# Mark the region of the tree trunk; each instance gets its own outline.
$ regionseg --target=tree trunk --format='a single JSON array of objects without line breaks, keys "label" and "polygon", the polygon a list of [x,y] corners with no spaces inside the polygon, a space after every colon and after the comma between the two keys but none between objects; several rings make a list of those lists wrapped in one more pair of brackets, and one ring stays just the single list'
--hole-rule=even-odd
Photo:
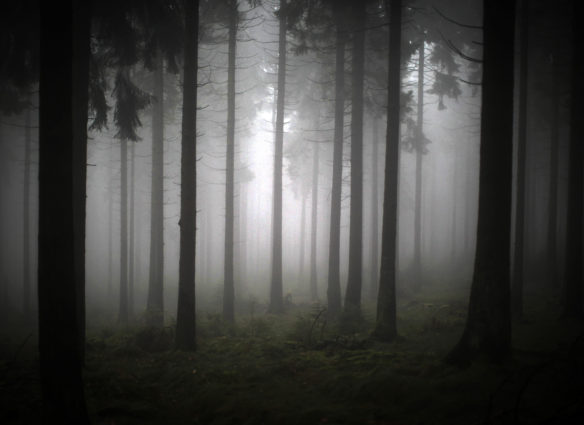
[{"label": "tree trunk", "polygon": [[76,5],[74,26],[74,67],[73,82],[75,107],[73,111],[74,125],[73,129],[74,143],[73,147],[74,175],[74,204],[73,211],[74,215],[75,259],[75,276],[77,287],[77,312],[79,323],[79,343],[82,364],[84,362],[85,348],[85,252],[86,226],[86,187],[87,165],[87,132],[89,85],[90,41],[91,1],[83,5]]},{"label": "tree trunk", "polygon": [[335,104],[334,127],[333,167],[331,197],[330,233],[327,296],[328,308],[328,313],[334,316],[341,312],[340,264],[340,237],[343,155],[343,138],[345,95],[344,91],[345,55],[345,50],[347,38],[347,33],[344,27],[344,16],[345,10],[340,2],[335,2],[333,8],[336,26],[336,53],[335,76]]},{"label": "tree trunk", "polygon": [[415,205],[414,228],[414,248],[413,271],[414,289],[419,289],[421,286],[421,280],[422,276],[421,269],[421,223],[422,201],[422,163],[425,146],[425,140],[423,131],[424,109],[424,86],[425,44],[423,40],[418,50],[418,73],[417,114],[416,137],[416,146],[415,150],[416,160],[415,177],[416,175],[415,186]]},{"label": "tree trunk", "polygon": [[401,45],[401,29],[402,25],[401,12],[401,0],[386,0],[386,6],[390,14],[388,80],[388,98],[385,170],[384,202],[383,207],[381,264],[377,308],[377,316],[374,336],[380,340],[391,341],[397,336],[396,315],[396,275],[398,199],[398,182],[400,134],[400,103],[401,81],[400,71]]},{"label": "tree trunk", "polygon": [[247,233],[247,229],[248,199],[247,182],[243,182],[239,184],[240,201],[239,214],[239,261],[238,265],[239,271],[239,279],[241,291],[244,292],[247,288],[247,252],[248,248]]},{"label": "tree trunk", "polygon": [[25,120],[24,127],[25,137],[24,172],[23,197],[23,301],[23,314],[26,321],[29,321],[31,314],[31,282],[30,271],[31,267],[30,256],[30,191],[31,157],[31,106],[30,104],[25,113]]},{"label": "tree trunk", "polygon": [[128,225],[128,196],[127,167],[127,147],[128,141],[124,139],[120,139],[120,228],[120,283],[119,308],[118,319],[119,323],[123,325],[127,324],[129,319],[128,314]]},{"label": "tree trunk", "polygon": [[[569,167],[569,187],[566,256],[565,312],[565,316],[582,318],[583,312],[582,292],[584,283],[582,266],[583,250],[583,242],[582,238],[584,209],[583,194],[584,186],[582,170],[584,169],[584,136],[582,118],[583,114],[581,98],[584,93],[584,85],[582,79],[584,68],[582,56],[575,52],[572,64],[571,125]],[[582,36],[582,26],[579,21],[583,12],[582,2],[573,2],[574,42],[576,46]]]},{"label": "tree trunk", "polygon": [[108,274],[107,297],[108,306],[112,301],[113,295],[113,206],[114,200],[113,195],[114,191],[113,178],[113,154],[112,156],[113,148],[113,143],[110,143],[109,150],[109,166],[108,170],[109,172],[108,215]]},{"label": "tree trunk", "polygon": [[39,167],[39,224],[38,277],[40,378],[43,401],[42,423],[89,424],[85,402],[82,375],[82,308],[80,304],[82,289],[78,279],[80,262],[78,224],[76,214],[79,210],[78,173],[85,161],[79,164],[81,146],[75,146],[82,138],[81,127],[86,128],[87,90],[88,66],[82,58],[89,58],[89,3],[78,3],[73,8],[71,2],[58,1],[40,4],[41,30],[40,44]]},{"label": "tree trunk", "polygon": [[312,197],[311,220],[311,263],[310,286],[310,294],[312,302],[318,300],[317,272],[317,229],[318,207],[318,188],[319,166],[319,147],[318,143],[313,143],[313,159],[312,182]]},{"label": "tree trunk", "polygon": [[161,327],[164,321],[164,69],[163,56],[159,47],[156,54],[156,68],[154,72],[154,101],[152,109],[152,162],[151,187],[150,249],[149,284],[147,303],[147,321],[149,325]]},{"label": "tree trunk", "polygon": [[559,171],[559,152],[560,110],[561,106],[560,91],[560,65],[559,54],[560,46],[557,40],[552,58],[553,62],[552,66],[553,70],[552,74],[551,115],[550,156],[550,171],[548,201],[548,221],[547,244],[548,274],[549,284],[554,288],[559,289],[559,278],[557,244],[558,189]]},{"label": "tree trunk", "polygon": [[237,23],[238,13],[236,1],[232,0],[229,3],[229,25],[228,58],[227,121],[226,166],[226,180],[225,203],[226,212],[225,216],[224,281],[223,308],[223,318],[229,322],[234,322],[235,315],[234,310],[234,300],[235,296],[234,283],[234,196],[235,148],[235,83],[236,49]]},{"label": "tree trunk", "polygon": [[524,242],[526,189],[525,185],[526,173],[527,116],[528,62],[528,32],[529,0],[522,0],[520,12],[520,39],[519,101],[517,162],[516,203],[515,226],[514,259],[511,292],[511,304],[512,312],[515,317],[520,318],[523,314],[524,263]]},{"label": "tree trunk", "polygon": [[182,128],[181,179],[180,236],[179,271],[179,287],[176,332],[176,348],[182,350],[196,350],[195,303],[195,258],[196,224],[196,124],[197,86],[198,52],[199,5],[199,0],[190,1],[186,0],[184,4],[185,24],[183,103]]},{"label": "tree trunk", "polygon": [[379,258],[378,248],[379,242],[378,203],[379,202],[378,187],[378,121],[374,118],[372,123],[373,129],[372,155],[371,172],[372,176],[371,187],[371,239],[370,243],[371,271],[371,279],[369,287],[369,299],[373,300],[376,298],[378,289],[379,263]]},{"label": "tree trunk", "polygon": [[129,233],[128,262],[128,315],[130,320],[132,320],[134,315],[134,281],[135,277],[134,270],[135,248],[135,227],[134,229],[135,223],[135,144],[133,141],[130,146],[130,176],[129,219]]},{"label": "tree trunk", "polygon": [[272,256],[272,271],[270,293],[270,312],[277,314],[282,313],[283,307],[282,252],[282,172],[285,101],[286,59],[286,9],[287,7],[286,0],[280,0],[280,12],[283,14],[280,16],[279,43],[278,78],[277,87],[277,108],[275,142],[273,190],[273,215]]},{"label": "tree trunk", "polygon": [[477,245],[468,314],[464,331],[460,341],[449,354],[447,360],[459,364],[468,363],[479,354],[484,354],[494,361],[499,361],[510,355],[511,343],[510,298],[509,282],[510,276],[510,232],[512,167],[514,47],[510,40],[514,40],[515,8],[514,1],[502,9],[495,3],[484,0],[483,35],[484,42],[481,125],[481,137]]},{"label": "tree trunk", "polygon": [[301,184],[301,195],[302,199],[301,204],[301,210],[300,233],[300,250],[299,254],[300,256],[299,265],[300,287],[304,288],[305,278],[305,263],[306,241],[306,203],[307,193],[306,186],[303,181]]},{"label": "tree trunk", "polygon": [[363,97],[364,75],[365,43],[366,2],[353,3],[352,9],[353,19],[352,87],[351,130],[351,182],[349,248],[349,264],[348,279],[345,297],[345,309],[360,309],[362,288],[363,204]]}]

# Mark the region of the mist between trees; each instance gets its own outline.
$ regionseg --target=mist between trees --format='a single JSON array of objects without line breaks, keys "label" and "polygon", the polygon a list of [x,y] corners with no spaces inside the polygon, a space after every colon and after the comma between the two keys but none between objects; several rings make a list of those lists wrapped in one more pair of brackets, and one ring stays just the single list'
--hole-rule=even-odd
[{"label": "mist between trees", "polygon": [[[511,318],[523,316],[525,292],[550,291],[561,300],[561,310],[572,317],[582,315],[582,145],[577,93],[581,93],[581,58],[574,52],[579,26],[570,26],[579,2],[532,2],[430,1],[237,0],[88,2],[84,4],[23,2],[1,7],[12,20],[2,30],[0,145],[0,294],[2,315],[34,329],[40,313],[41,375],[66,347],[73,363],[82,363],[85,329],[114,324],[176,328],[176,348],[196,350],[195,317],[218,313],[229,324],[251,315],[283,314],[300,306],[322,305],[331,321],[365,314],[374,322],[373,338],[394,341],[400,328],[395,304],[428,290],[454,290],[471,295],[464,334],[447,359],[463,365],[482,353],[498,361],[511,353]],[[47,333],[61,326],[70,326],[54,350],[43,354],[43,346],[53,343]],[[67,378],[72,386],[81,378],[72,372]]]}]

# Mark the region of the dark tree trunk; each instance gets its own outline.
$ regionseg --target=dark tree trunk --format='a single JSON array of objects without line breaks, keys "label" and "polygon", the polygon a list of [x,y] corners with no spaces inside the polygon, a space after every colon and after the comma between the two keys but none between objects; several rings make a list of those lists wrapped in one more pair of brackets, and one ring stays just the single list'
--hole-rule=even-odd
[{"label": "dark tree trunk", "polygon": [[301,195],[302,199],[301,204],[301,210],[300,233],[300,249],[299,256],[300,254],[299,267],[300,284],[303,288],[305,281],[305,263],[306,241],[306,204],[307,192],[306,185],[302,181],[301,188]]},{"label": "dark tree trunk", "polygon": [[240,201],[239,214],[239,263],[238,263],[240,287],[242,292],[247,288],[247,252],[248,248],[247,233],[247,226],[248,202],[247,181],[239,184]]},{"label": "dark tree trunk", "polygon": [[128,225],[128,199],[127,164],[127,147],[128,141],[122,138],[120,141],[120,229],[120,283],[118,320],[120,324],[127,324],[129,319],[128,314]]},{"label": "dark tree trunk", "polygon": [[109,172],[108,215],[108,273],[107,296],[107,302],[108,304],[112,302],[113,294],[113,207],[114,199],[113,195],[114,191],[113,178],[113,160],[112,156],[113,148],[113,143],[110,143],[109,150]]},{"label": "dark tree trunk", "polygon": [[365,42],[366,2],[353,3],[352,9],[353,21],[352,83],[351,134],[351,184],[350,213],[349,246],[349,264],[348,279],[345,297],[345,309],[360,309],[362,288],[363,207],[363,98],[364,76]]},{"label": "dark tree trunk", "polygon": [[401,79],[400,72],[402,18],[401,13],[401,0],[387,0],[386,4],[390,15],[388,79],[388,100],[384,192],[381,264],[377,308],[377,316],[374,336],[380,340],[391,341],[397,336],[396,315],[396,261],[397,251],[396,247],[397,237],[399,148],[400,106]]},{"label": "dark tree trunk", "polygon": [[370,243],[371,269],[371,277],[369,293],[369,299],[373,300],[376,298],[378,289],[379,265],[379,255],[378,250],[379,240],[378,205],[379,200],[378,189],[378,146],[379,142],[378,137],[378,120],[373,118],[373,132],[372,155],[371,171],[372,177],[371,186],[372,190],[371,195],[371,239]]},{"label": "dark tree trunk", "polygon": [[234,191],[235,183],[234,179],[235,167],[235,78],[237,22],[238,15],[237,4],[236,0],[230,0],[229,5],[229,29],[228,52],[227,123],[226,162],[225,221],[224,275],[223,318],[229,322],[234,322],[235,318],[234,307],[235,290],[234,287]]},{"label": "dark tree trunk", "polygon": [[128,239],[129,237],[128,256],[128,315],[130,320],[132,320],[134,316],[134,285],[135,275],[134,271],[135,249],[135,144],[133,141],[130,146],[130,185],[129,208],[129,232]]},{"label": "dark tree trunk", "polygon": [[88,31],[89,27],[88,3],[76,4],[73,8],[71,2],[41,2],[39,139],[39,234],[38,291],[39,313],[39,354],[41,387],[43,399],[43,424],[89,424],[85,402],[82,375],[82,308],[80,301],[82,293],[78,278],[78,240],[76,215],[79,200],[76,181],[81,165],[77,161],[80,157],[76,145],[79,141],[81,127],[86,128],[87,86],[81,84],[89,77],[84,59],[89,53]]},{"label": "dark tree trunk", "polygon": [[164,321],[164,65],[162,52],[158,47],[156,55],[156,68],[154,72],[154,101],[152,111],[152,163],[151,188],[150,249],[149,282],[147,305],[147,320],[150,325],[161,327]]},{"label": "dark tree trunk", "polygon": [[314,143],[313,148],[313,153],[312,188],[311,228],[311,260],[310,268],[311,266],[310,277],[310,295],[313,302],[318,299],[317,275],[317,229],[318,207],[318,188],[319,166],[319,148],[318,143]]},{"label": "dark tree trunk", "polygon": [[[582,268],[583,248],[583,218],[584,214],[583,201],[584,138],[583,124],[582,97],[584,93],[584,85],[582,78],[584,67],[582,56],[575,51],[572,65],[571,122],[569,168],[569,187],[567,229],[566,262],[565,305],[565,315],[571,317],[583,317],[583,272]],[[573,5],[574,11],[573,15],[574,46],[578,45],[583,35],[582,25],[580,21],[583,11],[582,2],[574,1]]]},{"label": "dark tree trunk", "polygon": [[279,40],[278,83],[277,81],[277,103],[274,164],[273,193],[273,209],[272,260],[272,271],[270,293],[270,312],[277,314],[282,313],[283,309],[282,248],[282,172],[285,100],[286,66],[286,0],[280,0],[280,11],[283,13],[280,17]]},{"label": "dark tree trunk", "polygon": [[414,225],[414,249],[413,270],[414,288],[419,289],[421,285],[421,280],[422,276],[421,269],[421,229],[422,195],[422,163],[425,146],[425,141],[423,129],[424,111],[424,86],[425,44],[423,40],[418,50],[418,73],[417,114],[416,137],[416,143],[415,154],[416,158],[415,179],[415,202]]},{"label": "dark tree trunk", "polygon": [[30,271],[31,267],[30,254],[30,191],[31,157],[31,112],[32,104],[26,109],[24,126],[25,138],[24,173],[23,196],[23,295],[23,312],[25,320],[29,321],[31,314],[31,275]]},{"label": "dark tree trunk", "polygon": [[524,243],[526,187],[525,183],[526,177],[526,159],[527,125],[528,55],[528,32],[529,0],[521,0],[519,31],[520,42],[519,99],[518,133],[517,146],[517,169],[515,226],[514,259],[511,292],[511,304],[512,312],[515,317],[520,318],[523,314],[524,263]]},{"label": "dark tree trunk", "polygon": [[195,303],[195,257],[196,235],[196,116],[197,94],[198,42],[199,14],[199,0],[184,0],[185,24],[184,57],[183,105],[182,126],[181,181],[180,232],[179,279],[179,285],[176,334],[176,348],[182,350],[196,350]]},{"label": "dark tree trunk", "polygon": [[73,210],[75,223],[75,276],[77,289],[77,311],[79,323],[79,343],[82,363],[84,362],[85,346],[85,250],[86,228],[86,187],[87,165],[87,136],[90,52],[90,15],[91,1],[81,4],[75,3],[74,40],[74,72],[73,76],[75,109],[74,107],[73,114],[74,125],[73,129],[74,143],[73,147],[74,175],[73,188],[75,197]]},{"label": "dark tree trunk", "polygon": [[560,110],[561,106],[560,89],[560,49],[559,41],[555,42],[555,50],[552,57],[552,66],[553,70],[552,75],[551,114],[550,155],[550,170],[548,200],[548,221],[547,244],[548,275],[549,283],[553,288],[559,289],[559,278],[557,246],[558,212],[558,191],[559,169],[559,152]]},{"label": "dark tree trunk", "polygon": [[509,285],[510,273],[510,232],[512,167],[514,47],[510,40],[514,40],[515,2],[510,2],[504,9],[494,2],[484,1],[483,36],[484,41],[481,125],[481,137],[477,245],[468,314],[463,335],[448,357],[448,361],[459,364],[468,363],[479,354],[484,354],[494,361],[502,360],[510,354],[511,344],[510,293]]},{"label": "dark tree trunk", "polygon": [[333,168],[331,198],[330,235],[329,248],[328,281],[327,293],[328,311],[333,316],[339,314],[341,310],[340,265],[340,235],[343,158],[343,141],[345,90],[344,84],[345,78],[345,50],[347,38],[346,28],[344,28],[344,19],[345,9],[341,2],[335,2],[333,7],[336,25],[336,53],[335,76],[335,104],[334,127]]}]

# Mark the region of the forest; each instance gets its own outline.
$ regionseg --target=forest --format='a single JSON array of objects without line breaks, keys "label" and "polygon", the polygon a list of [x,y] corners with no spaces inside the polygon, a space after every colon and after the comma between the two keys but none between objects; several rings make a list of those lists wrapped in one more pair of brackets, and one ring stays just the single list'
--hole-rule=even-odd
[{"label": "forest", "polygon": [[584,165],[583,58],[576,48],[582,40],[583,1],[575,0],[205,0],[24,0],[2,2],[0,15],[0,423],[24,425],[225,424],[363,424],[372,425],[577,424],[584,420]]}]

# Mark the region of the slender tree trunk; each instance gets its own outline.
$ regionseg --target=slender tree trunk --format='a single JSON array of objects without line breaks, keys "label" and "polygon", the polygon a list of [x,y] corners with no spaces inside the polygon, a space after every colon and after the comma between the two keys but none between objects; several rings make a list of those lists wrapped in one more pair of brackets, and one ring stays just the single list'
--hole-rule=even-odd
[{"label": "slender tree trunk", "polygon": [[351,187],[350,210],[349,260],[348,280],[345,297],[345,309],[360,309],[362,288],[362,263],[363,231],[363,100],[365,45],[366,2],[353,3],[353,31],[352,76],[351,141]]},{"label": "slender tree trunk", "polygon": [[468,363],[481,352],[494,361],[502,360],[510,354],[511,345],[510,296],[509,282],[510,276],[510,235],[513,117],[514,46],[508,40],[514,40],[515,8],[514,0],[502,10],[497,3],[484,1],[483,34],[484,41],[481,125],[481,139],[477,247],[467,320],[463,334],[459,342],[448,356],[448,361],[459,364]]},{"label": "slender tree trunk", "polygon": [[[571,317],[583,317],[583,286],[584,286],[582,265],[583,251],[583,242],[582,238],[583,230],[584,205],[583,198],[584,184],[583,179],[584,159],[584,135],[582,119],[583,113],[581,100],[584,93],[584,85],[582,78],[584,71],[584,64],[581,56],[576,51],[573,57],[571,107],[571,124],[569,170],[569,186],[567,228],[566,261],[565,307],[564,315]],[[580,20],[583,12],[582,2],[575,1],[573,5],[573,29],[574,45],[580,42],[583,32]]]},{"label": "slender tree trunk", "polygon": [[515,232],[513,273],[511,291],[511,302],[512,312],[515,317],[520,318],[523,314],[524,263],[524,244],[526,185],[526,154],[527,132],[528,61],[528,32],[529,0],[522,0],[521,3],[519,28],[520,32],[519,97],[519,105],[517,151],[517,165]]},{"label": "slender tree trunk", "polygon": [[300,285],[303,289],[304,285],[305,273],[305,264],[306,242],[306,203],[307,193],[306,186],[303,181],[301,185],[301,195],[302,199],[301,204],[301,211],[300,234],[300,253],[299,267]]},{"label": "slender tree trunk", "polygon": [[185,26],[184,60],[183,104],[182,127],[181,180],[180,239],[179,270],[179,288],[176,333],[176,348],[182,350],[196,350],[195,303],[195,257],[196,235],[196,118],[197,92],[198,46],[199,12],[199,0],[190,1],[186,0],[184,4]]},{"label": "slender tree trunk", "polygon": [[150,248],[149,285],[147,303],[147,320],[150,325],[161,327],[164,321],[164,69],[163,56],[159,47],[156,54],[156,68],[154,72],[154,95],[155,99],[152,109],[152,162],[151,187]]},{"label": "slender tree trunk", "polygon": [[114,199],[113,195],[114,191],[113,178],[113,160],[112,156],[113,148],[113,143],[110,143],[109,150],[109,178],[108,209],[108,274],[107,297],[107,302],[108,304],[112,302],[113,292],[113,207]]},{"label": "slender tree trunk", "polygon": [[73,77],[74,91],[74,101],[76,105],[73,111],[74,126],[73,130],[74,142],[73,148],[74,174],[73,188],[75,197],[73,211],[74,215],[75,257],[75,276],[77,287],[77,312],[79,323],[79,343],[82,364],[84,362],[85,350],[85,250],[86,228],[86,193],[87,159],[87,133],[89,82],[90,42],[91,0],[82,5],[76,3],[75,7],[74,50],[74,73]]},{"label": "slender tree trunk", "polygon": [[318,207],[318,188],[319,166],[319,147],[318,143],[313,143],[313,159],[312,182],[312,197],[311,220],[311,264],[310,287],[310,291],[311,299],[314,301],[318,299],[317,272],[317,229]]},{"label": "slender tree trunk", "polygon": [[135,221],[135,144],[133,141],[130,146],[130,177],[129,220],[129,236],[128,259],[128,313],[129,319],[133,319],[134,313],[134,283],[135,275],[134,271],[135,247],[135,227],[134,229]]},{"label": "slender tree trunk", "polygon": [[42,422],[48,424],[89,424],[82,378],[82,308],[80,304],[82,289],[79,283],[80,258],[77,253],[79,238],[76,214],[79,210],[78,173],[85,161],[78,163],[80,146],[74,146],[82,140],[81,128],[87,125],[87,86],[82,86],[88,77],[88,64],[84,60],[89,54],[89,4],[57,1],[40,3],[40,54],[39,161],[39,245],[38,256],[39,346],[40,378],[43,401]]},{"label": "slender tree trunk", "polygon": [[336,24],[336,48],[335,81],[335,104],[334,127],[333,168],[331,198],[331,207],[328,276],[327,298],[329,314],[333,316],[339,314],[341,310],[340,265],[340,235],[343,158],[343,145],[344,111],[345,97],[344,93],[345,53],[347,34],[343,24],[345,11],[344,4],[340,2],[335,2],[333,8]]},{"label": "slender tree trunk", "polygon": [[31,316],[31,280],[30,271],[31,267],[30,256],[30,185],[31,163],[31,105],[26,110],[24,127],[25,138],[24,173],[23,198],[23,312],[26,322]]},{"label": "slender tree trunk", "polygon": [[128,305],[128,203],[127,160],[127,147],[128,141],[124,139],[120,139],[120,182],[121,186],[120,193],[120,283],[119,308],[118,319],[119,323],[124,325],[128,323],[129,318]]},{"label": "slender tree trunk", "polygon": [[282,252],[282,172],[285,101],[286,67],[286,9],[287,7],[286,0],[280,0],[280,10],[282,14],[280,18],[279,42],[278,80],[277,87],[277,110],[275,140],[274,175],[273,184],[273,215],[272,256],[272,270],[270,294],[270,312],[277,314],[282,313],[283,307]]},{"label": "slender tree trunk", "polygon": [[247,227],[248,201],[247,182],[243,182],[239,184],[240,199],[239,226],[239,261],[238,265],[239,271],[239,279],[242,292],[247,289],[247,252],[248,248],[247,233]]},{"label": "slender tree trunk", "polygon": [[228,53],[228,68],[227,115],[226,172],[226,180],[225,203],[226,212],[225,216],[224,281],[223,310],[223,318],[229,322],[234,322],[235,315],[234,310],[234,300],[235,296],[234,281],[234,191],[235,183],[234,179],[235,165],[235,75],[237,20],[238,16],[237,3],[235,0],[231,0],[229,4],[229,30]]},{"label": "slender tree trunk", "polygon": [[549,284],[554,288],[559,289],[559,276],[557,246],[557,237],[558,195],[559,165],[559,148],[560,110],[561,106],[560,91],[560,77],[559,42],[556,42],[552,65],[553,71],[552,76],[551,115],[550,156],[550,173],[548,199],[548,221],[547,244],[548,274]]},{"label": "slender tree trunk", "polygon": [[371,172],[372,176],[371,187],[371,238],[370,245],[371,267],[371,279],[369,287],[369,299],[373,300],[377,297],[379,270],[379,256],[378,249],[379,241],[378,204],[379,200],[378,189],[378,123],[377,119],[373,119],[373,134],[372,153]]},{"label": "slender tree trunk", "polygon": [[414,250],[413,269],[414,289],[419,289],[422,283],[421,262],[421,226],[422,204],[422,163],[425,146],[425,139],[423,130],[424,110],[424,78],[425,56],[425,44],[423,40],[418,50],[418,72],[417,115],[416,138],[416,146],[415,150],[416,160],[415,176],[416,174],[415,187],[415,205],[414,228]]},{"label": "slender tree trunk", "polygon": [[402,18],[401,13],[401,0],[386,0],[386,6],[390,13],[388,80],[388,99],[385,167],[385,180],[384,193],[381,265],[377,309],[377,316],[374,336],[380,340],[391,341],[397,336],[396,303],[396,277],[398,196],[399,145],[401,75],[400,71]]}]

